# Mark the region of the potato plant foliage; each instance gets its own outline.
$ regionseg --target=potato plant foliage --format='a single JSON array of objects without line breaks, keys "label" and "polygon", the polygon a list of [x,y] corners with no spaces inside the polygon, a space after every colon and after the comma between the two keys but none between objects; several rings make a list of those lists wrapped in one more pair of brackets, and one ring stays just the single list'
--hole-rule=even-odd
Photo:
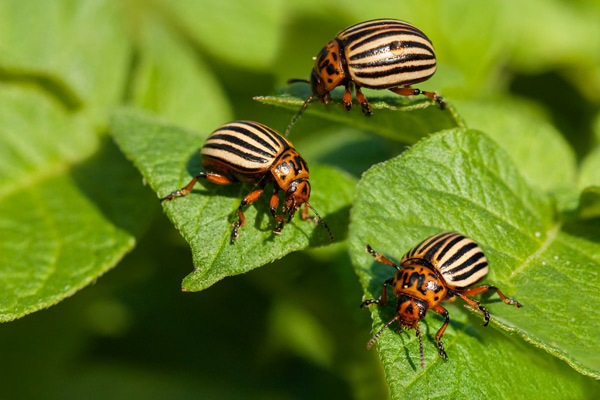
[{"label": "potato plant foliage", "polygon": [[[3,398],[125,398],[133,392],[144,398],[267,398],[414,399],[441,398],[581,399],[598,397],[600,372],[600,88],[599,64],[600,6],[594,1],[531,0],[526,5],[516,0],[421,2],[243,1],[4,0],[0,2],[0,307]],[[373,117],[363,116],[357,103],[349,113],[342,109],[343,88],[334,90],[332,104],[311,103],[288,136],[310,167],[311,202],[331,228],[336,240],[331,244],[325,229],[297,217],[276,236],[269,208],[270,189],[245,211],[247,222],[234,246],[228,240],[240,200],[253,189],[248,183],[224,186],[199,181],[190,195],[162,205],[158,199],[179,188],[202,169],[199,151],[208,135],[220,125],[239,118],[259,121],[282,133],[310,92],[308,85],[285,83],[290,78],[307,78],[318,51],[344,27],[363,20],[385,17],[407,20],[421,28],[435,44],[439,71],[419,88],[439,91],[449,105],[445,111],[425,97],[404,98],[389,92],[364,90],[373,108]],[[487,256],[491,270],[483,283],[494,284],[524,304],[522,309],[505,306],[493,294],[482,298],[493,319],[484,329],[481,315],[463,307],[461,301],[443,303],[452,318],[444,337],[448,363],[438,357],[434,336],[443,319],[431,312],[422,323],[426,368],[421,369],[415,331],[386,330],[372,351],[363,348],[373,333],[394,316],[394,298],[384,307],[358,310],[362,299],[380,297],[382,281],[392,276],[393,269],[377,263],[363,250],[367,243],[396,261],[418,241],[441,231],[457,231],[475,239]]]}]

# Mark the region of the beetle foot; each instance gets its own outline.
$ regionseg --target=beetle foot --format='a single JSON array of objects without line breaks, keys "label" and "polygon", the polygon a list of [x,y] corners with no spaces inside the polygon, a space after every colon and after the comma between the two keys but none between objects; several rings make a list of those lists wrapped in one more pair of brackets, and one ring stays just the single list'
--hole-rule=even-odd
[{"label": "beetle foot", "polygon": [[443,358],[447,361],[448,361],[448,357],[443,346],[443,344],[441,340],[439,340],[437,344],[438,344],[439,352],[439,356]]},{"label": "beetle foot", "polygon": [[363,113],[367,116],[371,116],[372,114],[372,109],[369,103],[367,102],[362,102],[361,105]]},{"label": "beetle foot", "polygon": [[161,202],[166,201],[172,201],[175,197],[179,197],[184,196],[187,194],[187,191],[182,190],[178,190],[171,193],[167,196],[160,199]]},{"label": "beetle foot", "polygon": [[234,225],[234,227],[231,234],[230,243],[231,244],[233,245],[238,237],[240,225],[237,221]]},{"label": "beetle foot", "polygon": [[361,309],[372,304],[376,304],[379,305],[379,300],[377,299],[369,299],[367,300],[366,300],[362,303],[361,303],[360,307]]},{"label": "beetle foot", "polygon": [[483,326],[487,326],[489,323],[490,319],[490,315],[488,311],[484,306],[480,305],[479,304],[479,309],[483,312],[484,316],[484,322]]}]

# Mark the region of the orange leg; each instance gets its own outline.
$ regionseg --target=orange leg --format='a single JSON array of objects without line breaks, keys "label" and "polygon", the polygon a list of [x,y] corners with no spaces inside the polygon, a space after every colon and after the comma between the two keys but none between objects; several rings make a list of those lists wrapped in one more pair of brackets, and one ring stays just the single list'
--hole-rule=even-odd
[{"label": "orange leg", "polygon": [[484,322],[483,326],[487,326],[489,322],[490,318],[490,315],[488,310],[477,301],[472,299],[468,297],[462,293],[458,292],[452,292],[451,294],[458,296],[474,308],[476,308],[482,311],[484,315]]},{"label": "orange leg", "polygon": [[351,109],[352,105],[352,96],[351,89],[349,84],[347,84],[346,87],[345,92],[343,97],[343,101],[345,109],[348,111]]},{"label": "orange leg", "polygon": [[442,97],[441,97],[435,92],[423,91],[419,89],[414,89],[409,87],[405,87],[401,88],[394,88],[389,90],[400,95],[407,96],[418,95],[422,94],[435,101],[439,104],[441,109],[445,109],[445,102]]},{"label": "orange leg", "polygon": [[263,192],[263,188],[258,188],[260,189],[255,190],[244,197],[240,204],[238,208],[238,213],[239,219],[235,224],[231,235],[231,239],[230,243],[233,244],[235,240],[238,236],[239,229],[244,225],[246,220],[243,211],[243,207],[247,205],[251,204],[259,198]]},{"label": "orange leg", "polygon": [[317,217],[313,216],[309,216],[308,207],[308,203],[304,203],[305,205],[301,213],[301,219],[305,221],[311,221],[316,225],[320,224],[319,223],[319,221]]},{"label": "orange leg", "polygon": [[432,312],[433,311],[445,317],[445,322],[438,331],[436,335],[436,340],[438,347],[439,351],[439,355],[446,360],[449,360],[443,346],[441,339],[449,322],[449,314],[447,310],[442,306],[438,304],[438,305],[432,308]]},{"label": "orange leg", "polygon": [[366,251],[374,257],[377,261],[395,268],[399,271],[400,267],[392,261],[383,255],[374,251],[368,243],[366,246]]},{"label": "orange leg", "polygon": [[366,98],[357,85],[355,89],[356,91],[356,96],[357,100],[361,105],[363,113],[367,116],[370,116],[372,113],[371,107]]},{"label": "orange leg", "polygon": [[381,305],[385,305],[387,301],[387,285],[392,285],[393,283],[393,278],[390,278],[384,282],[382,290],[382,294],[380,298],[378,299],[372,299],[366,300],[359,306],[362,308],[369,305],[374,304]]},{"label": "orange leg", "polygon": [[279,223],[278,224],[274,230],[273,233],[280,234],[282,229],[285,222],[285,220],[283,216],[276,215],[277,210],[279,203],[279,199],[278,195],[279,189],[275,186],[274,191],[274,192],[271,198],[270,203],[270,211],[275,220]]},{"label": "orange leg", "polygon": [[217,174],[208,172],[206,173],[201,173],[196,176],[185,186],[179,190],[175,191],[171,193],[167,196],[160,199],[161,202],[166,200],[171,201],[176,197],[180,197],[185,196],[190,193],[195,183],[201,178],[203,178],[209,181],[217,184],[224,185],[231,184],[236,182],[224,176]]},{"label": "orange leg", "polygon": [[331,96],[330,92],[329,92],[322,96],[318,96],[318,100],[326,105],[328,105],[331,100]]},{"label": "orange leg", "polygon": [[486,292],[490,290],[495,290],[500,297],[503,302],[507,304],[514,305],[519,308],[523,306],[517,301],[504,295],[497,287],[490,285],[483,285],[478,287],[465,290],[461,292],[464,296],[472,296],[480,294]]},{"label": "orange leg", "polygon": [[271,198],[270,203],[270,211],[272,215],[276,220],[277,218],[276,213],[279,203],[279,199],[278,195],[279,189],[275,186],[274,191],[274,192]]}]

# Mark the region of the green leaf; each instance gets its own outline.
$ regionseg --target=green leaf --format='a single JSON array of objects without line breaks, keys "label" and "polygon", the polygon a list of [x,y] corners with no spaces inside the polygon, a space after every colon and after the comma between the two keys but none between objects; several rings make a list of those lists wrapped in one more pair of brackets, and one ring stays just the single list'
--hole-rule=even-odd
[{"label": "green leaf", "polygon": [[74,107],[84,103],[90,107],[94,116],[100,120],[105,116],[106,108],[114,106],[121,97],[127,73],[129,44],[123,16],[123,3],[109,0],[64,0],[48,2],[41,0],[24,2],[17,0],[5,0],[0,3],[0,30],[1,46],[0,75],[6,75],[9,79],[41,81],[55,90],[59,90],[58,96]]},{"label": "green leaf", "polygon": [[600,217],[600,186],[593,186],[587,188],[582,192],[578,209],[578,217],[582,219],[595,218]]},{"label": "green leaf", "polygon": [[[442,95],[463,96],[467,94],[476,94],[483,87],[498,85],[497,72],[501,67],[506,52],[510,51],[515,35],[501,23],[506,1],[496,0],[477,2],[462,0],[430,2],[426,8],[417,2],[377,1],[367,5],[350,0],[345,0],[342,6],[336,2],[336,6],[352,16],[350,23],[354,23],[384,16],[404,20],[416,25],[427,35],[434,45],[438,62],[438,69],[432,79],[415,86],[425,90],[439,90]],[[346,26],[339,26],[332,30],[334,34]],[[457,23],[457,21],[468,21],[468,23]]]},{"label": "green leaf", "polygon": [[585,157],[581,164],[580,168],[579,181],[579,187],[582,188],[595,185],[600,185],[600,147],[598,147]]},{"label": "green leaf", "polygon": [[[218,186],[202,180],[190,195],[164,203],[165,212],[192,247],[195,269],[183,282],[183,289],[187,291],[198,291],[206,288],[224,277],[243,273],[279,258],[288,253],[308,247],[329,244],[329,238],[324,228],[296,218],[284,228],[281,235],[273,235],[274,222],[268,210],[268,193],[244,211],[247,221],[234,245],[229,244],[231,225],[237,217],[236,212],[242,198],[252,190],[249,185]],[[151,187],[162,197],[183,186],[195,175],[202,170],[199,150],[206,135],[199,135],[162,123],[158,120],[129,111],[123,111],[116,114],[112,122],[112,133],[124,153],[133,161]],[[312,165],[308,159],[311,170],[311,203],[326,221],[337,240],[342,240],[346,235],[349,208],[352,200],[355,182],[352,178],[330,167]]]},{"label": "green leaf", "polygon": [[281,36],[281,31],[285,24],[283,0],[263,0],[228,2],[209,2],[201,0],[160,0],[163,13],[171,14],[173,19],[196,41],[212,56],[221,58],[232,64],[255,68],[265,68],[270,66],[276,54]]},{"label": "green leaf", "polygon": [[[490,265],[490,273],[485,282],[496,285],[506,294],[519,300],[524,306],[520,309],[498,302],[484,301],[492,316],[492,325],[517,333],[528,341],[565,361],[576,370],[589,376],[600,377],[600,319],[597,272],[600,267],[600,239],[592,224],[579,221],[566,225],[556,220],[551,200],[542,193],[530,187],[520,175],[507,154],[486,136],[476,131],[457,129],[433,136],[420,142],[399,157],[371,168],[360,181],[351,215],[350,249],[355,267],[368,298],[379,298],[382,282],[393,274],[390,268],[376,263],[364,250],[366,244],[398,261],[406,251],[430,235],[445,231],[458,231],[474,239],[483,249]],[[530,356],[519,357],[517,365],[508,357],[497,360],[493,346],[465,342],[461,336],[448,332],[445,337],[448,356],[461,364],[482,354],[521,375],[518,366]],[[390,382],[395,382],[401,374],[398,368],[408,368],[418,357],[415,346],[408,346],[406,354],[399,355],[397,343],[397,333],[384,332],[380,350]],[[376,330],[393,312],[372,310]],[[476,378],[475,371],[490,364],[482,358],[481,364],[474,364],[462,372],[470,378]],[[447,373],[442,372],[438,379],[453,379],[450,367]],[[454,310],[450,319],[461,319],[461,312]],[[494,367],[488,380],[498,381],[492,372],[503,369]],[[435,350],[430,352],[430,362],[437,357]],[[426,340],[427,347],[435,346],[433,340]],[[476,328],[479,317],[469,323]],[[500,397],[489,391],[488,398]]]},{"label": "green leaf", "polygon": [[[377,345],[390,388],[392,399],[427,399],[450,398],[498,399],[506,398],[517,399],[556,398],[580,399],[593,398],[600,388],[597,381],[579,374],[564,363],[541,350],[528,344],[516,336],[502,333],[491,327],[481,327],[481,317],[468,316],[462,306],[445,304],[452,320],[444,335],[444,344],[449,358],[447,362],[440,358],[435,343],[435,334],[444,321],[440,318],[428,316],[420,326],[424,341],[423,348],[426,366],[422,370],[419,358],[419,343],[414,330],[400,333],[391,328],[379,338]],[[377,329],[394,316],[394,305],[376,311],[378,323],[373,326]]]},{"label": "green leaf", "polygon": [[[451,106],[445,110],[441,110],[438,104],[428,99],[417,98],[409,99],[397,95],[393,96],[369,96],[370,92],[364,91],[373,109],[373,114],[369,117],[365,117],[362,113],[359,106],[354,105],[353,109],[349,112],[343,108],[340,91],[336,90],[332,96],[332,101],[327,107],[315,100],[310,104],[297,124],[302,124],[301,119],[312,115],[356,128],[374,132],[389,138],[407,143],[413,143],[427,134],[464,125]],[[284,108],[297,112],[309,95],[306,91],[305,97],[300,97],[294,94],[284,94],[276,96],[258,96],[253,99],[262,103]]]},{"label": "green leaf", "polygon": [[561,134],[533,104],[525,101],[513,98],[491,101],[457,101],[456,106],[470,128],[477,129],[485,132],[507,152],[511,159],[518,167],[519,171],[530,184],[547,191],[565,188],[575,190],[574,184],[576,176],[576,161],[574,151]]},{"label": "green leaf", "polygon": [[147,13],[141,25],[138,42],[139,58],[134,74],[134,80],[131,90],[133,103],[178,123],[187,128],[197,130],[209,130],[231,118],[231,111],[226,97],[220,85],[200,56],[194,52],[192,48],[158,23],[158,19],[151,13]]},{"label": "green leaf", "polygon": [[70,114],[52,100],[32,91],[0,86],[0,208],[0,321],[9,321],[54,304],[92,282],[115,265],[135,244],[135,237],[139,236],[155,206],[150,203],[134,169],[129,166],[112,143],[97,136],[89,122],[78,115]]}]

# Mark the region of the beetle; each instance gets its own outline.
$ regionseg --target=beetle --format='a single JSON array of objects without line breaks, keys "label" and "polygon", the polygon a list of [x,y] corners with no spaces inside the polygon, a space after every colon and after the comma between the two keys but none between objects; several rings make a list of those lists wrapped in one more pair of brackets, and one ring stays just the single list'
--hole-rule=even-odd
[{"label": "beetle", "polygon": [[330,91],[342,84],[345,88],[343,103],[346,110],[350,110],[352,106],[352,86],[355,86],[356,97],[365,115],[371,115],[372,111],[371,106],[361,91],[362,87],[373,89],[389,90],[400,95],[424,95],[437,102],[443,110],[446,102],[435,92],[423,91],[409,86],[429,79],[436,72],[436,55],[432,43],[422,31],[410,23],[394,19],[376,19],[355,24],[339,32],[334,39],[326,44],[315,58],[315,65],[308,80],[300,79],[290,79],[288,83],[300,82],[309,83],[313,93],[306,101],[290,125],[289,129],[315,96],[326,105],[331,99]]},{"label": "beetle", "polygon": [[[245,225],[244,207],[251,204],[261,196],[267,184],[273,183],[274,191],[270,201],[270,212],[278,223],[273,233],[280,234],[285,223],[289,223],[299,208],[304,204],[301,216],[303,220],[311,220],[316,223],[321,223],[327,231],[332,242],[333,236],[328,226],[308,201],[311,191],[308,166],[291,142],[276,131],[261,123],[250,121],[234,121],[220,127],[209,136],[201,149],[202,165],[207,172],[202,172],[195,176],[186,186],[163,197],[161,201],[171,201],[175,198],[187,195],[199,179],[205,179],[210,182],[222,185],[244,182],[255,184],[259,187],[244,197],[238,208],[238,219],[234,224],[230,244],[234,243],[238,236],[240,228]],[[285,192],[285,199],[282,209],[282,215],[277,215],[280,190]],[[308,216],[308,207],[315,213],[316,218]]]},{"label": "beetle", "polygon": [[446,320],[437,332],[436,337],[440,357],[448,360],[441,338],[449,322],[449,312],[439,303],[454,296],[459,297],[471,306],[482,311],[484,318],[484,326],[488,325],[490,318],[488,310],[477,301],[469,297],[492,290],[496,291],[503,302],[520,308],[522,305],[514,299],[506,297],[497,287],[490,285],[470,287],[485,277],[489,270],[487,259],[478,245],[471,239],[458,233],[446,232],[429,237],[408,251],[403,257],[398,265],[383,255],[376,252],[367,243],[366,250],[379,262],[397,268],[394,277],[384,281],[381,297],[377,299],[370,299],[363,302],[361,308],[372,304],[385,305],[387,301],[387,286],[392,285],[394,295],[398,300],[395,317],[384,325],[366,345],[369,350],[384,330],[397,320],[400,328],[415,329],[419,341],[421,366],[424,367],[422,340],[418,324],[426,315],[429,309],[443,316]]}]

